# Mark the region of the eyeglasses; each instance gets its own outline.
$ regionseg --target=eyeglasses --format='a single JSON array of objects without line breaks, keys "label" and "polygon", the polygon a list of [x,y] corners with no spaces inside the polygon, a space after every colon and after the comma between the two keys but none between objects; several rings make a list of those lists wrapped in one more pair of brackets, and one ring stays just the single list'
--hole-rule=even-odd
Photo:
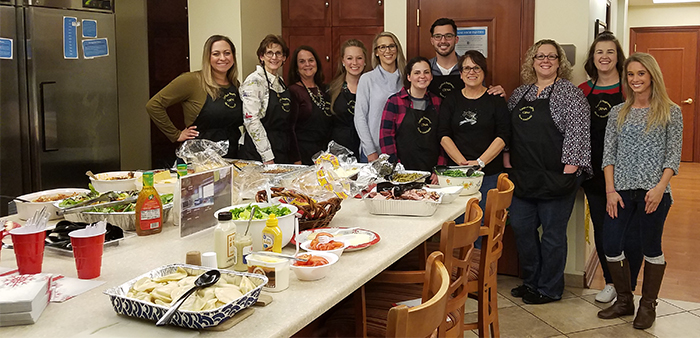
[{"label": "eyeglasses", "polygon": [[436,40],[442,40],[444,37],[446,40],[450,40],[454,38],[455,38],[456,35],[451,33],[446,33],[448,34],[436,34],[432,35],[432,38]]},{"label": "eyeglasses", "polygon": [[275,57],[280,58],[283,56],[283,53],[279,51],[275,52],[271,51],[268,51],[263,54],[267,57],[271,59]]},{"label": "eyeglasses", "polygon": [[382,53],[383,53],[388,50],[387,49],[391,51],[395,51],[397,49],[397,45],[395,44],[392,44],[388,45],[381,45],[376,47],[376,50]]},{"label": "eyeglasses", "polygon": [[553,61],[559,59],[559,56],[556,54],[547,54],[549,55],[542,54],[538,54],[533,57],[533,58],[541,61],[545,59],[546,58],[551,61]]},{"label": "eyeglasses", "polygon": [[465,66],[461,68],[461,71],[467,74],[472,71],[476,74],[480,73],[482,70],[482,69],[479,65],[473,67]]}]

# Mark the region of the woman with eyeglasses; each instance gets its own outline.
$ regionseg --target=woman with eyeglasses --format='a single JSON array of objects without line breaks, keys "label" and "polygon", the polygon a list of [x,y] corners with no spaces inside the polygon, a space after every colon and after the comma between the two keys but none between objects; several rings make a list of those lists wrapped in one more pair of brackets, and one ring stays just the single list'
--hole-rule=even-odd
[{"label": "woman with eyeglasses", "polygon": [[[591,174],[590,159],[590,112],[588,103],[581,90],[569,81],[572,69],[561,46],[553,40],[544,39],[537,42],[527,50],[521,72],[523,84],[514,91],[507,105],[511,113],[512,133],[510,147],[510,159],[512,167],[509,174],[516,187],[510,209],[511,224],[514,231],[523,277],[523,284],[511,290],[513,297],[522,297],[526,304],[543,304],[561,299],[564,288],[564,271],[567,253],[567,226],[574,204],[576,192],[584,176]],[[537,229],[542,226],[541,238]]]},{"label": "woman with eyeglasses", "polygon": [[336,75],[330,83],[329,88],[331,100],[331,111],[333,115],[332,139],[339,144],[353,151],[356,158],[359,162],[360,140],[354,122],[356,94],[360,76],[365,72],[366,68],[367,51],[364,45],[361,41],[355,39],[351,39],[346,41],[341,45],[340,50],[341,59],[339,61]]},{"label": "woman with eyeglasses", "polygon": [[[617,299],[611,307],[598,312],[598,318],[611,319],[635,313],[634,298],[630,288],[630,265],[626,256],[626,241],[638,240],[643,252],[644,264],[642,295],[632,326],[637,329],[648,329],[655,322],[657,299],[667,264],[662,249],[662,240],[664,224],[672,203],[670,179],[677,174],[680,163],[683,137],[683,118],[681,110],[668,96],[660,67],[652,55],[645,53],[634,53],[624,63],[626,79],[624,86],[626,97],[625,103],[616,106],[611,110],[606,128],[604,150],[602,162],[605,178],[607,203],[606,207],[607,213],[604,228],[604,251],[617,293]],[[639,228],[639,236],[629,237],[631,225],[636,222]]]},{"label": "woman with eyeglasses", "polygon": [[[147,111],[155,125],[173,142],[183,142],[190,139],[199,138],[215,141],[222,141],[227,140],[229,144],[227,158],[236,158],[238,154],[238,140],[240,136],[239,128],[243,122],[243,117],[241,99],[238,93],[238,72],[235,51],[235,47],[228,37],[218,35],[213,35],[205,42],[202,60],[202,70],[184,73],[172,81],[149,100],[146,106]],[[178,103],[182,104],[186,128],[180,131],[173,123],[166,112],[166,108]]]},{"label": "woman with eyeglasses", "polygon": [[505,99],[499,96],[489,95],[483,81],[488,73],[486,58],[478,51],[470,50],[460,57],[458,62],[461,78],[464,84],[464,88],[449,95],[443,100],[440,108],[439,125],[439,131],[440,143],[449,157],[448,165],[466,165],[479,166],[485,174],[480,191],[482,195],[480,206],[485,210],[485,197],[490,189],[496,188],[499,174],[504,170],[502,150],[510,139],[510,116]]},{"label": "woman with eyeglasses", "polygon": [[296,117],[291,110],[290,94],[278,72],[286,60],[289,50],[281,36],[269,34],[262,40],[257,51],[257,55],[260,62],[255,71],[248,76],[241,87],[246,134],[241,151],[241,158],[261,161],[266,164],[279,163],[285,164],[296,163],[301,163],[294,127]]},{"label": "woman with eyeglasses", "polygon": [[[591,124],[591,158],[593,177],[582,183],[590,211],[590,217],[593,224],[595,245],[606,284],[602,291],[596,295],[595,300],[603,303],[611,302],[617,295],[612,276],[605,258],[603,228],[606,212],[605,180],[602,165],[605,131],[611,109],[624,101],[621,78],[625,59],[625,55],[619,42],[611,32],[603,32],[594,40],[589,50],[587,61],[584,68],[590,77],[589,81],[584,82],[579,85],[587,99],[591,110],[590,118]],[[642,253],[637,241],[628,241],[625,251],[630,264],[632,291],[636,286],[636,282],[643,258]],[[638,232],[635,226],[636,231],[630,231],[630,235]]]},{"label": "woman with eyeglasses", "polygon": [[362,75],[359,80],[356,99],[354,122],[361,142],[361,159],[370,162],[376,160],[381,152],[379,141],[380,135],[380,126],[383,110],[389,96],[398,92],[402,87],[402,70],[406,64],[402,49],[398,39],[392,32],[381,32],[373,40],[373,55],[372,62],[373,70]]},{"label": "woman with eyeglasses", "polygon": [[321,63],[318,62],[318,56],[314,49],[308,46],[302,45],[296,49],[292,55],[288,76],[291,85],[289,89],[291,94],[291,110],[297,118],[295,125],[295,132],[302,164],[313,165],[312,156],[318,152],[326,150],[331,137],[332,115],[330,109],[331,107],[325,85],[323,84],[324,78]]},{"label": "woman with eyeglasses", "polygon": [[[423,57],[413,57],[407,64],[405,68],[404,87],[397,93],[388,98],[383,113],[380,132],[380,144],[382,153],[389,155],[392,162],[399,162],[408,170],[431,171],[435,165],[446,163],[438,135],[438,114],[441,98],[427,90],[432,78],[429,60]],[[437,183],[437,177],[433,174],[432,183]]]}]

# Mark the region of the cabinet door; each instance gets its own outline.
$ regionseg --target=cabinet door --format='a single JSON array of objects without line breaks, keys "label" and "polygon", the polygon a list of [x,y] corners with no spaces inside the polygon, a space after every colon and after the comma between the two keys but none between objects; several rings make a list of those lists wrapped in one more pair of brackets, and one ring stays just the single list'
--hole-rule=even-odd
[{"label": "cabinet door", "polygon": [[373,56],[372,45],[373,40],[376,35],[377,34],[383,31],[383,26],[371,26],[369,27],[333,27],[333,53],[332,60],[335,69],[340,58],[340,45],[348,39],[356,39],[362,41],[367,51],[367,57],[366,64],[369,71],[371,68],[371,60]]},{"label": "cabinet door", "polygon": [[331,26],[331,17],[330,0],[282,0],[282,27],[306,27]]},{"label": "cabinet door", "polygon": [[[332,66],[331,57],[331,47],[332,39],[330,27],[295,27],[293,28],[283,27],[282,31],[283,37],[289,46],[290,52],[289,63],[291,60],[292,54],[296,48],[302,45],[306,45],[312,47],[317,53],[320,59],[316,62],[322,66],[326,84],[332,78],[334,70]],[[288,67],[285,67],[285,78],[287,78]]]},{"label": "cabinet door", "polygon": [[334,0],[332,3],[333,10],[332,17],[333,26],[383,26],[384,22],[384,0]]}]

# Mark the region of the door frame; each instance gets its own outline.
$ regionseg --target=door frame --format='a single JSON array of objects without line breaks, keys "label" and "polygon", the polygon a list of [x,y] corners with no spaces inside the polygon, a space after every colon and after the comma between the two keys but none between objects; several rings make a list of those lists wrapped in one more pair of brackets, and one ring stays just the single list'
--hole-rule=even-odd
[{"label": "door frame", "polygon": [[[528,49],[534,42],[535,12],[535,0],[521,0],[521,4],[523,9],[521,16],[521,31],[520,48],[521,52],[519,58],[522,65],[524,55]],[[418,55],[419,51],[419,33],[417,11],[420,0],[407,0],[407,42],[406,51],[407,55]]]},{"label": "door frame", "polygon": [[[638,33],[660,33],[683,32],[698,32],[698,42],[696,60],[696,69],[700,70],[700,26],[694,25],[696,26],[674,26],[652,27],[630,27],[630,44],[629,46],[630,54],[636,52],[636,42]],[[698,107],[698,100],[700,100],[700,81],[696,76],[696,89],[694,101],[695,101],[695,106],[694,117],[695,117],[693,153],[693,162],[700,162],[700,110]],[[679,106],[683,103],[676,102]]]}]

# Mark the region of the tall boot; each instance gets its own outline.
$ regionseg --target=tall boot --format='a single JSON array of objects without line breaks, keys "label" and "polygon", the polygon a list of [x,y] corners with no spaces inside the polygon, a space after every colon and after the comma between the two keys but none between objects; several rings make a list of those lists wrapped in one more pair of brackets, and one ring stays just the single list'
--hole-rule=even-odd
[{"label": "tall boot", "polygon": [[642,290],[642,297],[640,301],[639,309],[633,323],[633,327],[637,329],[646,329],[652,326],[656,317],[655,307],[656,309],[658,295],[663,278],[666,266],[666,263],[662,264],[653,264],[645,261],[644,272],[644,276]]},{"label": "tall boot", "polygon": [[598,312],[598,317],[602,319],[612,319],[627,315],[634,315],[634,298],[631,291],[630,270],[627,258],[622,261],[616,262],[607,262],[608,266],[617,294],[617,298],[614,304],[611,306]]}]

